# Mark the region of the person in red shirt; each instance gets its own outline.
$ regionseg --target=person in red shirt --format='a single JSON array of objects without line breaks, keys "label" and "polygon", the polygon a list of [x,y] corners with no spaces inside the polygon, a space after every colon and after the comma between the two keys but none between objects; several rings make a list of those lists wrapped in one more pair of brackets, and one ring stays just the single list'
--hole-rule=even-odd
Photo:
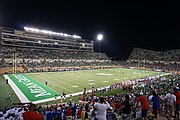
[{"label": "person in red shirt", "polygon": [[23,115],[24,120],[43,120],[43,115],[40,114],[35,111],[35,107],[36,109],[35,104],[30,104],[29,111],[24,112]]},{"label": "person in red shirt", "polygon": [[115,108],[118,109],[121,107],[121,102],[119,101],[117,101],[115,105]]},{"label": "person in red shirt", "polygon": [[83,97],[82,101],[86,101],[86,97],[87,93],[86,92],[86,88],[84,88]]},{"label": "person in red shirt", "polygon": [[78,119],[82,118],[81,117],[82,109],[81,107],[78,111],[77,116]]},{"label": "person in red shirt", "polygon": [[149,103],[147,98],[145,98],[147,97],[142,94],[144,93],[140,93],[139,96],[138,100],[136,104],[135,109],[138,107],[139,101],[141,103],[141,107],[142,113],[141,111],[142,115],[142,118],[145,119],[146,119],[148,110],[149,110]]},{"label": "person in red shirt", "polygon": [[179,89],[175,88],[174,89],[174,93],[176,97],[176,104],[175,117],[176,117],[177,115],[178,119],[180,119],[179,117],[180,103],[180,93]]},{"label": "person in red shirt", "polygon": [[72,108],[70,107],[69,106],[66,112],[67,119],[72,119]]}]

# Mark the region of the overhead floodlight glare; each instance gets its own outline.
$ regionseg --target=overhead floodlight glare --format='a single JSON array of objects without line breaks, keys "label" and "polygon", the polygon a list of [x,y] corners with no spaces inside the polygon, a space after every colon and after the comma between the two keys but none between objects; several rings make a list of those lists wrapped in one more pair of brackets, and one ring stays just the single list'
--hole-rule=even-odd
[{"label": "overhead floodlight glare", "polygon": [[44,30],[43,29],[43,33],[48,34],[48,31]]},{"label": "overhead floodlight glare", "polygon": [[34,29],[35,32],[39,32],[39,29]]},{"label": "overhead floodlight glare", "polygon": [[72,35],[73,38],[76,38],[76,35]]},{"label": "overhead floodlight glare", "polygon": [[56,35],[56,32],[52,32],[52,34]]},{"label": "overhead floodlight glare", "polygon": [[76,35],[72,35],[73,38],[81,38],[81,37]]},{"label": "overhead floodlight glare", "polygon": [[81,38],[82,37],[75,35],[76,36],[72,35],[71,35],[64,33],[59,33],[45,30],[41,30],[36,28],[25,27],[23,28],[27,31],[33,32],[46,34],[55,35],[69,37],[77,38]]},{"label": "overhead floodlight glare", "polygon": [[67,36],[69,35],[65,33],[64,36],[68,37]]},{"label": "overhead floodlight glare", "polygon": [[103,35],[102,34],[98,34],[97,39],[97,40],[101,41],[103,39]]},{"label": "overhead floodlight glare", "polygon": [[29,28],[28,27],[24,27],[25,30],[29,30]]},{"label": "overhead floodlight glare", "polygon": [[53,34],[53,32],[51,31],[49,31],[49,34]]}]

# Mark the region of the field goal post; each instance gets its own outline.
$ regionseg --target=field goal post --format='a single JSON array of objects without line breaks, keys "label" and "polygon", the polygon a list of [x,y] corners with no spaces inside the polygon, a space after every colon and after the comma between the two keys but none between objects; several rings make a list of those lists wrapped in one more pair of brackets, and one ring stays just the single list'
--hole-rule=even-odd
[{"label": "field goal post", "polygon": [[17,69],[17,64],[16,60],[17,62],[16,58],[16,54],[17,53],[13,52],[13,56],[12,65],[12,74],[14,74],[15,76]]}]

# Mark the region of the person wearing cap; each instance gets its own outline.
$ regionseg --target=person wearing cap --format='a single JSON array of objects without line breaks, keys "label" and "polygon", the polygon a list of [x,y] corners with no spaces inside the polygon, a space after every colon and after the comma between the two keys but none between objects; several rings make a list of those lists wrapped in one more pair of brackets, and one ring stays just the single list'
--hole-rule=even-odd
[{"label": "person wearing cap", "polygon": [[24,112],[23,116],[24,120],[43,120],[43,115],[37,113],[35,110],[36,107],[35,104],[30,104],[29,109],[29,111]]},{"label": "person wearing cap", "polygon": [[138,99],[135,107],[134,110],[138,107],[139,101],[141,104],[141,112],[142,110],[141,115],[144,120],[145,118],[146,120],[148,109],[149,111],[149,104],[148,100],[145,95],[144,96],[142,92],[140,92],[139,97]]}]

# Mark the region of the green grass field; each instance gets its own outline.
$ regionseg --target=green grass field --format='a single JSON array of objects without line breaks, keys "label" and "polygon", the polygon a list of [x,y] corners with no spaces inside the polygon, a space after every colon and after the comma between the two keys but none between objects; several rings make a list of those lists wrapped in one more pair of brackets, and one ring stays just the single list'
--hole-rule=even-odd
[{"label": "green grass field", "polygon": [[[73,71],[63,72],[53,72],[33,73],[26,73],[25,75],[34,80],[45,86],[45,82],[47,81],[47,87],[51,89],[60,94],[62,94],[63,90],[64,90],[66,94],[71,94],[79,92],[82,92],[84,88],[87,88],[87,90],[91,90],[92,86],[96,88],[98,88],[111,85],[115,83],[115,82],[118,83],[122,81],[126,81],[132,79],[137,79],[150,76],[154,76],[166,73],[161,72],[148,71],[131,69],[117,68],[114,69],[110,69],[94,70]],[[13,91],[10,87],[10,86],[5,84],[5,80],[1,74],[0,79],[0,109],[1,109],[5,106],[9,106],[11,105],[11,101],[7,100],[8,96],[8,94],[13,94],[12,96],[12,102],[19,102],[19,100]],[[28,95],[29,94],[25,95],[28,96]]]}]

